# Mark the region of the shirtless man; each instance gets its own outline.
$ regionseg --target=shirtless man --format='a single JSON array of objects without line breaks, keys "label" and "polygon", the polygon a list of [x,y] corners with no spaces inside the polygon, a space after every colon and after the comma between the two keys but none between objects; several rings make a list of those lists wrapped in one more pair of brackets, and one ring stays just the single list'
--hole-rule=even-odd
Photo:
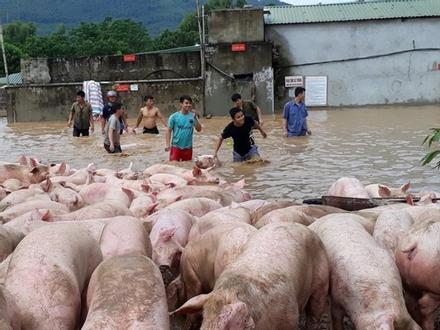
[{"label": "shirtless man", "polygon": [[143,133],[154,134],[159,134],[157,127],[156,120],[159,119],[166,129],[167,125],[166,122],[160,111],[157,107],[154,107],[154,100],[153,96],[149,95],[144,97],[145,106],[139,110],[140,111],[135,128],[135,129],[139,127],[142,120],[143,126]]}]

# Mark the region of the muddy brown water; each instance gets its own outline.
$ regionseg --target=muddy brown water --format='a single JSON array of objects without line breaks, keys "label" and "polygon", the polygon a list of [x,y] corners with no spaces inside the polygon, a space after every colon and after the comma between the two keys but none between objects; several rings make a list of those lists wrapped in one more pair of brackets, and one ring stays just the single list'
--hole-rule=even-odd
[{"label": "muddy brown water", "polygon": [[[355,176],[365,183],[383,183],[395,186],[410,180],[416,189],[427,188],[440,189],[440,176],[438,170],[431,167],[422,167],[419,162],[427,150],[421,143],[431,127],[435,127],[440,121],[440,107],[434,106],[414,107],[389,107],[381,108],[310,111],[309,125],[313,133],[311,137],[287,138],[282,137],[281,115],[265,116],[264,127],[268,134],[268,138],[264,140],[258,132],[254,133],[261,155],[271,163],[263,164],[240,164],[232,163],[232,142],[224,143],[219,155],[224,164],[217,171],[229,180],[233,181],[244,177],[247,183],[247,188],[256,198],[275,199],[296,199],[320,196],[326,192],[333,181],[342,176]],[[160,136],[142,135],[123,135],[121,142],[123,146],[137,144],[125,150],[128,156],[124,157],[107,154],[102,146],[103,138],[99,128],[92,136],[85,138],[73,138],[65,123],[44,122],[40,123],[24,123],[8,125],[5,118],[0,118],[0,161],[15,161],[21,154],[32,155],[43,161],[58,162],[64,160],[76,168],[83,167],[92,162],[101,167],[120,169],[133,162],[135,169],[140,170],[154,163],[167,161],[168,155],[164,150],[165,143],[164,128],[159,126]],[[203,132],[195,135],[194,154],[212,154],[217,136],[229,121],[229,117],[202,119]],[[191,167],[190,162],[182,166]]]}]

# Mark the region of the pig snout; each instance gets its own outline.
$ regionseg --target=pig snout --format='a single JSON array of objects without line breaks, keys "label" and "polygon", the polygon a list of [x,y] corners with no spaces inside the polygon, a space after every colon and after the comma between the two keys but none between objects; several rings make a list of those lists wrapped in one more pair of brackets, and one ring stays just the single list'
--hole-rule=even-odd
[{"label": "pig snout", "polygon": [[172,281],[174,277],[169,265],[161,265],[160,264],[159,269],[162,275],[163,281],[166,288]]}]

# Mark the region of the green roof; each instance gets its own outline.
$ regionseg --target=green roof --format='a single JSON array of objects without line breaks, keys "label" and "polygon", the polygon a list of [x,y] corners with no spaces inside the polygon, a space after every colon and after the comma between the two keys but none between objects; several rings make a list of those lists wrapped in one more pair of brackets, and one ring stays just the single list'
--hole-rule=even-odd
[{"label": "green roof", "polygon": [[[14,85],[18,85],[23,83],[21,73],[15,73],[9,75],[9,84]],[[2,77],[1,79],[0,77],[0,85],[6,85],[7,83],[6,77]]]},{"label": "green roof", "polygon": [[299,6],[269,6],[264,9],[271,12],[265,15],[265,24],[271,25],[282,24],[295,24],[308,23],[333,22],[388,19],[405,18],[432,17],[436,17],[440,16],[440,0],[397,0],[393,1],[356,2]]}]

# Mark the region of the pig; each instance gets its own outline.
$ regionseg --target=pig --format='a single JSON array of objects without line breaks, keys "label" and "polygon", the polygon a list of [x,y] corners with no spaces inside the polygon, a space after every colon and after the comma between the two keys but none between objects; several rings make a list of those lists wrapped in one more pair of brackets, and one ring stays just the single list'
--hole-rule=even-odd
[{"label": "pig", "polygon": [[369,199],[370,196],[362,184],[358,179],[354,178],[346,177],[342,177],[332,184],[327,194],[329,196],[345,197],[356,198]]},{"label": "pig", "polygon": [[1,201],[8,195],[9,191],[8,191],[4,188],[0,186],[0,201]]},{"label": "pig", "polygon": [[94,204],[98,202],[109,201],[117,201],[124,204],[127,207],[129,207],[134,197],[134,193],[131,189],[123,188],[106,183],[93,183],[83,187],[79,192],[79,194],[83,201],[88,205]]},{"label": "pig", "polygon": [[137,180],[140,176],[138,172],[133,171],[133,162],[130,162],[129,166],[125,169],[119,170],[116,172],[116,177],[127,180]]},{"label": "pig", "polygon": [[21,323],[18,308],[14,301],[12,297],[3,286],[0,285],[0,329],[5,330],[21,330]]},{"label": "pig", "polygon": [[108,259],[99,265],[92,275],[87,293],[87,318],[81,330],[110,329],[152,329],[169,330],[170,328],[165,291],[160,272],[157,267],[149,258],[142,256],[121,256]]},{"label": "pig", "polygon": [[149,177],[158,173],[164,173],[173,174],[177,175],[194,184],[217,184],[222,181],[219,176],[211,175],[208,170],[203,170],[194,165],[193,170],[188,170],[180,167],[168,164],[156,164],[151,166],[143,171],[143,177]]},{"label": "pig", "polygon": [[4,182],[9,179],[15,179],[19,180],[23,184],[30,184],[42,182],[48,175],[48,171],[46,166],[37,166],[37,164],[31,168],[28,168],[27,166],[12,164],[8,164],[6,165],[0,165],[0,185]]},{"label": "pig", "polygon": [[81,294],[94,270],[102,260],[101,252],[97,243],[89,232],[72,224],[65,224],[61,226],[46,226],[33,231],[22,240],[15,250],[11,258],[5,281],[5,287],[13,297],[20,312],[22,324],[22,329],[76,329],[79,325],[79,321],[81,301]]},{"label": "pig", "polygon": [[32,223],[40,221],[46,221],[50,222],[53,220],[53,216],[48,209],[35,209],[15,218],[3,225],[4,227],[9,228],[27,235],[31,230]]},{"label": "pig", "polygon": [[409,182],[399,187],[401,188],[391,188],[385,185],[377,184],[371,184],[366,186],[365,189],[371,198],[385,198],[389,197],[394,198],[405,198],[408,194],[408,189],[409,191],[411,185],[410,182]]},{"label": "pig", "polygon": [[181,262],[181,272],[183,279],[186,300],[202,293],[206,293],[212,291],[216,281],[225,268],[231,263],[235,261],[242,252],[244,247],[248,240],[257,230],[253,227],[245,223],[227,223],[216,226],[197,239],[191,240],[185,248],[182,255]]},{"label": "pig", "polygon": [[41,199],[37,199],[14,205],[11,207],[0,213],[0,222],[6,223],[7,222],[26,213],[35,209],[51,209],[53,214],[59,214],[66,213],[70,210],[63,204],[48,200]]},{"label": "pig", "polygon": [[12,228],[8,227],[4,225],[0,225],[0,263],[4,260],[13,252],[15,248],[18,244],[24,237],[24,234]]},{"label": "pig", "polygon": [[394,260],[395,258],[395,250],[398,244],[399,238],[405,235],[414,222],[414,219],[406,211],[402,210],[388,210],[381,213],[377,219],[374,228],[373,237],[380,246],[387,250]]},{"label": "pig", "polygon": [[6,180],[2,183],[2,187],[6,189],[7,192],[13,192],[18,190],[27,188],[29,186],[25,184],[23,184],[20,180],[13,178],[11,179]]},{"label": "pig", "polygon": [[409,207],[405,208],[405,211],[410,214],[413,218],[414,222],[418,222],[426,220],[431,220],[440,221],[440,209],[432,205],[427,205],[429,206],[417,206]]},{"label": "pig", "polygon": [[133,255],[146,256],[151,258],[152,254],[152,247],[149,235],[145,229],[143,224],[141,221],[134,219],[127,219],[123,218],[109,221],[103,229],[100,239],[100,246],[102,254],[104,260],[114,256],[129,255]]},{"label": "pig", "polygon": [[409,288],[411,292],[418,292],[420,296],[417,303],[421,314],[421,324],[423,329],[434,330],[435,312],[440,305],[440,283],[438,276],[440,269],[438,258],[440,247],[439,241],[440,233],[440,221],[431,219],[418,222],[411,226],[407,233],[400,238],[395,252],[396,262],[398,268],[404,285]]},{"label": "pig", "polygon": [[70,168],[64,161],[58,164],[51,164],[49,170],[49,175],[50,177],[57,176],[68,176],[72,174]]},{"label": "pig", "polygon": [[130,211],[123,203],[116,201],[108,201],[104,202],[99,202],[95,204],[86,206],[76,211],[66,214],[55,216],[53,217],[53,221],[73,221],[93,219],[102,218],[107,218],[117,216],[132,216]]},{"label": "pig", "polygon": [[250,200],[239,203],[238,202],[239,206],[247,208],[251,214],[252,214],[262,207],[266,205],[270,205],[271,203],[267,201],[258,199],[250,199]]},{"label": "pig", "polygon": [[218,225],[226,224],[231,223],[241,223],[250,224],[251,220],[250,212],[246,208],[242,207],[234,207],[230,206],[228,207],[224,207],[210,212],[199,218],[197,222],[192,226],[189,236],[189,240],[195,240],[209,230],[213,228]]},{"label": "pig", "polygon": [[202,197],[208,198],[219,202],[222,206],[226,206],[231,204],[234,200],[234,196],[229,192],[222,191],[221,189],[214,190],[208,189],[204,186],[185,186],[166,189],[159,191],[156,195],[153,191],[159,203],[158,209],[162,208],[178,200],[191,198]]},{"label": "pig", "polygon": [[68,176],[60,176],[52,177],[52,182],[61,182],[68,183],[76,185],[83,185],[87,183],[89,183],[93,180],[93,176],[96,172],[96,166],[92,163],[85,167],[87,168],[81,169],[72,174]]},{"label": "pig", "polygon": [[130,210],[131,212],[135,217],[142,218],[146,217],[152,213],[158,205],[155,196],[146,194],[144,193],[138,193],[136,197],[133,200],[130,206]]},{"label": "pig", "polygon": [[115,177],[107,177],[105,183],[115,186],[117,186],[137,191],[142,192],[149,192],[150,188],[149,182],[145,180],[131,180],[119,179]]},{"label": "pig", "polygon": [[48,177],[44,182],[39,185],[44,191],[48,193],[49,196],[52,201],[58,202],[66,206],[70,211],[74,211],[84,206],[84,202],[82,198],[75,190],[68,188],[64,187],[61,183],[52,183]]},{"label": "pig", "polygon": [[381,248],[360,223],[361,217],[351,214],[330,214],[308,226],[319,235],[327,252],[330,265],[333,329],[343,329],[343,317],[346,315],[350,317],[356,329],[417,329],[421,329],[410,316],[405,305],[402,286],[396,266],[388,252]]},{"label": "pig", "polygon": [[271,202],[268,204],[261,207],[254,211],[251,215],[251,220],[252,224],[254,224],[258,222],[264,215],[274,210],[284,208],[295,205],[297,205],[298,204],[290,201],[277,201],[275,202]]},{"label": "pig", "polygon": [[[201,329],[275,329],[279,330],[297,329],[299,325],[300,314],[308,310],[307,329],[325,329],[330,317],[328,294],[329,272],[326,254],[318,237],[305,226],[298,224],[270,224],[257,231],[247,242],[242,253],[223,270],[216,282],[212,292],[193,297],[173,313],[194,313],[203,310],[203,321]],[[275,301],[277,308],[273,308]]]},{"label": "pig", "polygon": [[210,169],[218,165],[217,159],[212,155],[199,155],[201,156],[196,156],[194,160],[195,166],[196,166],[201,169]]},{"label": "pig", "polygon": [[303,212],[296,210],[295,205],[290,207],[284,208],[271,211],[261,218],[254,226],[258,229],[270,223],[299,223],[307,226],[314,222],[315,219],[307,215]]},{"label": "pig", "polygon": [[153,250],[152,255],[152,259],[159,267],[163,273],[166,284],[168,284],[172,273],[176,273],[179,268],[180,257],[182,252],[188,241],[188,236],[192,226],[195,221],[194,217],[190,214],[180,209],[164,209],[157,213],[150,234],[150,238]]},{"label": "pig", "polygon": [[177,175],[166,173],[158,173],[149,177],[148,180],[150,182],[154,185],[155,183],[159,183],[165,185],[163,186],[176,187],[186,186],[189,182],[181,177]]},{"label": "pig", "polygon": [[4,261],[0,262],[0,287],[4,285],[5,280],[7,272],[9,265],[9,264],[12,254],[10,254]]},{"label": "pig", "polygon": [[50,200],[50,196],[42,189],[39,186],[34,188],[24,189],[13,192],[9,194],[3,199],[0,202],[0,210],[4,210],[8,207],[21,203],[37,199]]},{"label": "pig", "polygon": [[200,217],[213,210],[221,208],[222,206],[221,204],[208,198],[201,197],[199,198],[190,198],[175,202],[167,206],[165,209],[178,209],[183,210],[194,216]]}]

